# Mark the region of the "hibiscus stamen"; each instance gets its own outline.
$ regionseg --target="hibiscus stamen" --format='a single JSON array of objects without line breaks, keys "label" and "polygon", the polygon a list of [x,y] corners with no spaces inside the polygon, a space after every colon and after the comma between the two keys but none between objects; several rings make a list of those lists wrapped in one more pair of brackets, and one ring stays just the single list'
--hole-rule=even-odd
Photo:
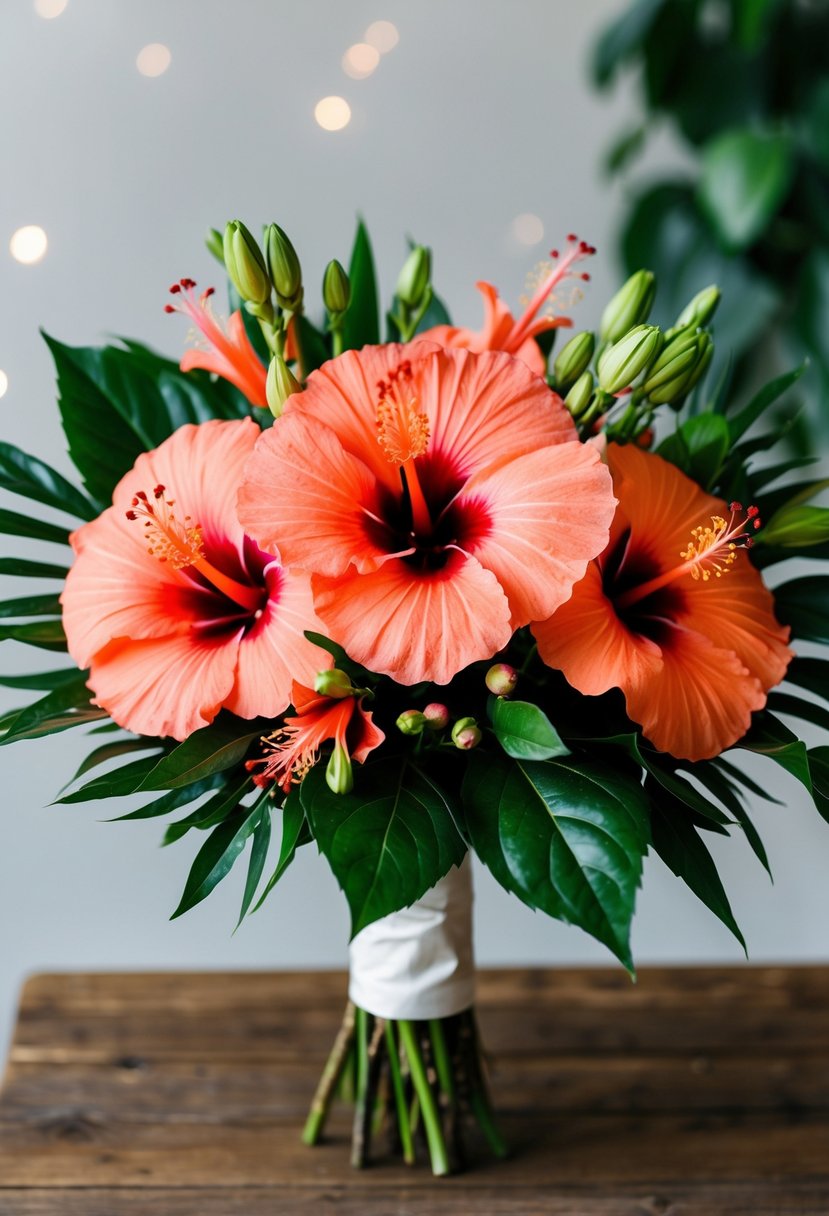
[{"label": "hibiscus stamen", "polygon": [[697,581],[707,582],[712,578],[718,578],[727,573],[736,560],[738,548],[750,548],[753,543],[752,535],[761,525],[758,508],[752,505],[745,511],[739,502],[731,502],[729,520],[719,515],[711,515],[711,523],[699,525],[692,529],[687,547],[680,552],[681,564],[625,592],[615,600],[616,610],[623,610],[688,573]]},{"label": "hibiscus stamen", "polygon": [[240,583],[219,570],[205,558],[202,528],[187,514],[180,518],[175,514],[175,499],[167,497],[165,485],[154,486],[151,496],[141,489],[137,492],[125,514],[130,522],[143,521],[143,533],[148,552],[160,562],[169,564],[174,571],[191,567],[199,572],[218,590],[250,612],[257,612],[262,604],[262,591]]},{"label": "hibiscus stamen", "polygon": [[[574,273],[573,268],[576,263],[596,253],[595,247],[577,238],[576,234],[569,234],[567,239],[570,247],[561,258],[557,249],[551,251],[552,264],[544,267],[545,273],[539,276],[539,282],[523,314],[515,323],[504,343],[502,349],[515,353],[530,334],[533,320],[556,286]],[[583,281],[588,281],[590,276],[581,272],[577,277]]]},{"label": "hibiscus stamen", "polygon": [[430,534],[432,527],[430,512],[418,478],[415,459],[426,452],[430,434],[428,416],[419,410],[418,398],[412,389],[412,369],[409,361],[405,361],[388,373],[388,380],[380,380],[377,385],[379,397],[376,413],[378,442],[388,460],[399,467],[408,491],[415,531],[423,535]]}]

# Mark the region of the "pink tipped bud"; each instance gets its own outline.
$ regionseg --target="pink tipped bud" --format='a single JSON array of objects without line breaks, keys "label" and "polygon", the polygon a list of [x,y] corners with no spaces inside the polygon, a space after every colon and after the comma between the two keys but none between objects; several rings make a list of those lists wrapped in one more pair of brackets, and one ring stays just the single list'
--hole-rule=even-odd
[{"label": "pink tipped bud", "polygon": [[436,731],[444,729],[448,725],[449,719],[449,711],[446,705],[439,703],[431,703],[423,709],[423,714],[427,728]]},{"label": "pink tipped bud", "polygon": [[498,663],[489,668],[485,678],[486,686],[490,693],[497,696],[509,696],[514,690],[518,681],[518,673],[514,667],[504,663]]},{"label": "pink tipped bud", "polygon": [[426,724],[426,720],[423,713],[415,709],[407,709],[398,716],[396,723],[397,728],[405,735],[411,735],[416,736],[422,733]]},{"label": "pink tipped bud", "polygon": [[477,724],[475,719],[471,717],[466,717],[458,720],[452,730],[452,741],[456,747],[462,750],[471,750],[479,744],[482,738],[482,733]]}]

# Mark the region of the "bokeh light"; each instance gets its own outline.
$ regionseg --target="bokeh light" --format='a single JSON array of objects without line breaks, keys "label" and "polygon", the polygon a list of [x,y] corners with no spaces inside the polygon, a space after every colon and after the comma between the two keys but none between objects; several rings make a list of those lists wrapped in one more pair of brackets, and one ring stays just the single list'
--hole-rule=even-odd
[{"label": "bokeh light", "polygon": [[151,43],[141,49],[136,58],[136,64],[139,72],[146,77],[157,77],[166,72],[170,65],[172,57],[169,47],[160,43]]},{"label": "bokeh light", "polygon": [[542,241],[544,236],[544,228],[543,223],[537,215],[530,213],[522,213],[514,218],[511,225],[511,232],[514,239],[520,244],[526,246],[536,245]]},{"label": "bokeh light", "polygon": [[380,20],[372,23],[368,28],[365,35],[365,41],[374,47],[382,54],[392,51],[399,41],[399,33],[396,27],[391,21]]},{"label": "bokeh light", "polygon": [[351,110],[347,101],[342,97],[334,95],[322,99],[315,105],[314,114],[316,122],[324,129],[330,131],[338,131],[347,126],[351,118]]},{"label": "bokeh light", "polygon": [[38,16],[45,19],[52,19],[61,15],[65,10],[69,0],[34,0],[34,8]]},{"label": "bokeh light", "polygon": [[10,252],[17,261],[23,264],[33,264],[39,262],[46,253],[48,242],[45,231],[37,225],[28,225],[17,229],[12,236],[9,243]]},{"label": "bokeh light", "polygon": [[4,396],[8,388],[8,377],[4,371],[0,368],[0,399]]},{"label": "bokeh light", "polygon": [[381,54],[377,48],[367,43],[357,43],[348,48],[342,59],[342,66],[345,73],[354,79],[362,79],[371,75],[379,64]]}]

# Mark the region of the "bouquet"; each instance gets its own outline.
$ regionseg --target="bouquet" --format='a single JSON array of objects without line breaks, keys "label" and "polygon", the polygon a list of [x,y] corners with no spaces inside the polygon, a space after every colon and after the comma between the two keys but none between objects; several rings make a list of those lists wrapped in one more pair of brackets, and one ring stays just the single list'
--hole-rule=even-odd
[{"label": "bouquet", "polygon": [[[829,482],[802,477],[809,457],[767,458],[786,428],[762,429],[761,418],[803,371],[799,368],[764,387],[747,404],[731,401],[726,377],[708,385],[718,288],[705,287],[667,330],[648,323],[656,282],[643,268],[607,304],[598,333],[580,332],[553,346],[582,290],[592,246],[574,236],[540,268],[518,318],[489,283],[479,283],[486,318],[480,332],[455,326],[433,288],[429,249],[413,245],[400,273],[382,334],[369,234],[360,223],[348,269],[331,260],[322,279],[323,324],[307,314],[301,262],[285,231],[271,223],[260,242],[236,220],[207,240],[229,277],[229,317],[188,277],[173,284],[165,311],[188,318],[197,339],[177,364],[132,341],[80,350],[46,337],[57,368],[60,415],[79,486],[7,442],[0,447],[0,485],[37,508],[1,514],[4,532],[72,548],[72,565],[4,558],[1,572],[50,582],[59,589],[3,603],[2,637],[71,656],[71,665],[2,681],[43,695],[2,719],[5,744],[84,726],[95,745],[59,799],[62,804],[145,793],[148,801],[120,819],[168,818],[164,843],[195,837],[198,845],[175,917],[202,901],[248,850],[241,919],[260,906],[302,847],[315,840],[347,897],[352,924],[350,1003],[310,1112],[305,1140],[318,1139],[338,1084],[355,1098],[354,1163],[361,1165],[383,1117],[407,1162],[423,1138],[435,1173],[448,1173],[463,1160],[463,1119],[472,1114],[494,1153],[504,1152],[490,1104],[475,1022],[467,853],[473,850],[502,886],[529,906],[588,931],[632,971],[629,937],[644,856],[651,847],[743,943],[704,836],[739,831],[764,867],[769,865],[748,804],[768,795],[738,756],[765,755],[804,785],[829,819],[829,747],[808,748],[778,715],[826,727],[829,663],[793,644],[827,642],[824,575],[765,580],[788,557],[829,557],[829,511],[810,502]],[[72,530],[41,515],[41,505],[77,520]]]}]

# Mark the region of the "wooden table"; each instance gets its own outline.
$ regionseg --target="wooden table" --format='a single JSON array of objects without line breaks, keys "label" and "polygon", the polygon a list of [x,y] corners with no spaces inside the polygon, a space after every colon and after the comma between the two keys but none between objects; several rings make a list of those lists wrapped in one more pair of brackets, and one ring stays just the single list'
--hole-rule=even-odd
[{"label": "wooden table", "polygon": [[619,969],[487,971],[480,974],[479,1017],[492,1058],[492,1084],[503,1130],[515,1149],[507,1163],[485,1162],[461,1177],[434,1181],[426,1169],[380,1163],[358,1173],[348,1167],[348,1113],[337,1108],[326,1144],[308,1150],[298,1141],[301,1122],[342,1012],[346,981],[341,973],[40,975],[26,983],[0,1104],[0,1214],[6,1216],[272,1216],[279,1213],[399,1216],[574,1214],[578,1216],[684,1216],[829,1213],[829,968],[644,968],[635,987]]}]

